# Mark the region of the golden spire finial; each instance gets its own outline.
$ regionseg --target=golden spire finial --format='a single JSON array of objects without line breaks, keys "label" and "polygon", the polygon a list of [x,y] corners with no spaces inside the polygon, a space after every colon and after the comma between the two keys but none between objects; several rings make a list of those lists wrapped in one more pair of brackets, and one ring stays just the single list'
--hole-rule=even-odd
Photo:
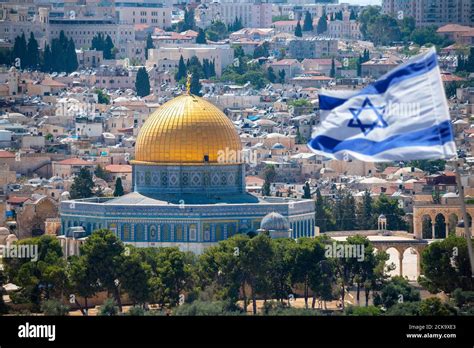
[{"label": "golden spire finial", "polygon": [[189,96],[190,93],[191,83],[191,79],[192,75],[193,74],[189,73],[187,75],[186,87],[186,91]]}]

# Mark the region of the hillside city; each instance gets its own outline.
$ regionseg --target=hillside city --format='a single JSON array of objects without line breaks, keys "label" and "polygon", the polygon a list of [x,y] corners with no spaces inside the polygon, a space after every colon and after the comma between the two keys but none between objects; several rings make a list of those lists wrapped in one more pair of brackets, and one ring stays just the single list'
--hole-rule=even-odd
[{"label": "hillside city", "polygon": [[[474,315],[474,281],[471,274],[464,225],[471,229],[474,207],[474,3],[469,0],[381,0],[378,5],[362,5],[335,0],[127,0],[7,0],[0,2],[0,311],[4,315],[38,314],[53,315]],[[458,162],[447,160],[412,160],[392,162],[365,162],[349,157],[342,161],[316,154],[306,145],[322,120],[320,92],[358,92],[413,57],[430,51],[435,47],[454,134],[468,220],[463,221],[456,171]]]}]

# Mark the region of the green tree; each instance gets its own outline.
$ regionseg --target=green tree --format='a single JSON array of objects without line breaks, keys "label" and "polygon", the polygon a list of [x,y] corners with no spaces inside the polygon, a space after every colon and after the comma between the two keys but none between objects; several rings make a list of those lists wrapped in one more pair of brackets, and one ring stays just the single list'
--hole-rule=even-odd
[{"label": "green tree", "polygon": [[398,207],[398,200],[390,198],[383,194],[381,194],[374,204],[374,212],[376,217],[382,214],[387,217],[387,230],[408,230],[407,222],[402,218],[405,214],[402,208]]},{"label": "green tree", "polygon": [[439,172],[444,171],[445,167],[446,161],[442,160],[414,160],[408,162],[407,166],[417,168],[429,173],[429,174],[433,174]]},{"label": "green tree", "polygon": [[311,189],[309,183],[310,182],[306,182],[304,186],[303,187],[304,194],[303,194],[302,198],[309,199],[311,199]]},{"label": "green tree", "polygon": [[201,92],[202,86],[199,79],[200,79],[198,74],[197,73],[193,73],[191,77],[190,93],[197,96],[202,96]]},{"label": "green tree", "polygon": [[269,52],[270,45],[269,42],[265,41],[265,42],[256,47],[254,51],[253,58],[268,57],[270,53]]},{"label": "green tree", "polygon": [[122,242],[109,230],[105,229],[101,229],[95,231],[89,236],[84,244],[80,248],[80,253],[86,260],[90,268],[90,277],[97,280],[100,284],[101,288],[105,289],[114,296],[115,301],[118,305],[120,312],[122,309],[120,291],[120,279],[125,273],[123,267],[125,259],[124,253],[125,249]]},{"label": "green tree", "polygon": [[45,72],[50,72],[52,71],[52,67],[53,61],[51,49],[50,45],[46,44],[45,47],[43,55],[42,71]]},{"label": "green tree", "polygon": [[178,65],[178,70],[175,76],[175,80],[178,81],[186,77],[187,73],[186,66],[184,62],[183,56],[181,54]]},{"label": "green tree", "polygon": [[199,28],[197,37],[196,38],[196,43],[199,44],[207,44],[206,35],[203,29],[201,28]]},{"label": "green tree", "polygon": [[109,298],[108,297],[100,307],[98,315],[101,316],[117,316],[120,310],[116,303],[113,299]]},{"label": "green tree", "polygon": [[110,104],[110,99],[109,95],[105,93],[102,89],[96,88],[95,90],[94,88],[94,93],[96,93],[98,97],[98,103],[102,104],[106,104],[106,105]]},{"label": "green tree", "polygon": [[28,52],[26,38],[24,33],[22,33],[22,35],[15,38],[12,54],[14,60],[18,58],[20,59],[20,66],[22,69],[28,67]]},{"label": "green tree", "polygon": [[77,199],[88,198],[93,196],[93,192],[94,184],[91,173],[86,167],[82,167],[79,172],[74,178],[71,187],[70,191],[70,195],[72,199]]},{"label": "green tree", "polygon": [[122,184],[122,179],[119,177],[118,176],[115,183],[115,187],[113,195],[116,197],[123,196],[124,194],[124,190]]},{"label": "green tree", "polygon": [[268,66],[267,72],[267,76],[268,80],[272,83],[276,83],[275,82],[277,78],[275,74],[274,69],[270,66],[269,68]]},{"label": "green tree", "polygon": [[312,31],[314,30],[313,25],[313,19],[309,11],[306,11],[303,26],[302,31]]},{"label": "green tree", "polygon": [[147,257],[151,260],[150,264],[151,276],[149,283],[149,288],[152,300],[158,302],[162,308],[166,305],[175,306],[179,303],[180,295],[184,295],[184,291],[189,290],[192,286],[192,265],[189,261],[190,255],[181,251],[176,247],[169,247],[167,248],[153,249],[149,251]]},{"label": "green tree", "polygon": [[357,19],[357,15],[353,9],[351,9],[350,14],[349,20],[355,20]]},{"label": "green tree", "polygon": [[294,36],[295,35],[297,37],[301,37],[303,36],[302,31],[301,24],[300,26],[300,21],[298,20],[295,30]]},{"label": "green tree", "polygon": [[69,73],[76,71],[78,67],[78,63],[77,58],[74,41],[70,38],[67,44],[66,53],[67,60],[66,61],[65,70],[68,74]]},{"label": "green tree", "polygon": [[217,246],[211,247],[205,250],[203,254],[199,256],[198,269],[199,289],[204,289],[214,287],[215,297],[211,300],[222,300],[227,301],[231,304],[235,304],[240,298],[241,293],[245,311],[248,304],[248,297],[246,291],[246,285],[248,280],[248,276],[244,267],[242,256],[246,254],[249,237],[244,234],[238,234],[220,242]]},{"label": "green tree", "polygon": [[54,299],[50,299],[43,302],[41,306],[41,310],[44,314],[46,316],[65,316],[69,314],[69,307],[64,305],[58,300]]},{"label": "green tree", "polygon": [[324,246],[317,239],[303,238],[298,238],[295,248],[293,248],[294,256],[294,263],[291,278],[293,284],[299,283],[303,285],[303,295],[305,303],[305,308],[308,308],[308,296],[311,284],[316,285],[315,277],[312,282],[311,275],[315,268],[321,262],[325,260],[325,253]]},{"label": "green tree", "polygon": [[149,286],[151,278],[151,266],[145,262],[143,260],[138,252],[132,249],[132,253],[124,258],[123,269],[126,270],[120,277],[121,289],[128,294],[134,305],[143,304],[151,298]]},{"label": "green tree", "polygon": [[285,83],[286,76],[285,78],[286,73],[285,70],[281,69],[283,70],[279,70],[279,74],[278,72],[279,78],[279,82],[281,83]]},{"label": "green tree", "polygon": [[58,239],[52,236],[46,235],[39,237],[23,239],[15,242],[19,248],[37,245],[37,257],[36,262],[28,258],[7,257],[3,258],[3,263],[6,275],[9,281],[21,287],[20,294],[32,304],[34,310],[39,310],[41,302],[54,297],[59,298],[65,295],[65,291],[67,287],[66,265],[63,256],[61,246]]},{"label": "green tree", "polygon": [[421,316],[447,316],[456,315],[456,311],[453,307],[446,303],[443,303],[439,298],[435,297],[431,297],[424,300],[420,302],[419,308]]},{"label": "green tree", "polygon": [[[83,315],[87,315],[88,304],[87,300],[95,295],[100,288],[98,284],[97,279],[92,271],[91,265],[88,262],[87,258],[82,255],[80,256],[72,256],[69,260],[67,267],[67,271],[71,293],[75,295],[74,300],[79,307]],[[77,296],[80,296],[84,298],[84,306],[78,301]]]},{"label": "green tree", "polygon": [[370,191],[366,190],[362,198],[362,202],[359,203],[357,207],[357,225],[358,229],[363,230],[370,230],[374,228],[375,224],[373,208],[373,200]]},{"label": "green tree", "polygon": [[330,77],[335,78],[336,76],[336,71],[335,62],[334,58],[332,58],[331,65],[330,73]]},{"label": "green tree", "polygon": [[325,11],[324,9],[322,16],[319,18],[317,26],[317,32],[318,34],[322,34],[326,32],[327,30],[327,16]]},{"label": "green tree", "polygon": [[31,32],[27,47],[28,57],[27,59],[28,65],[31,69],[36,70],[38,69],[40,61],[39,52],[39,46],[37,41],[34,36],[33,32]]},{"label": "green tree", "polygon": [[266,196],[270,196],[271,194],[271,189],[270,191],[271,184],[275,179],[276,178],[276,174],[275,167],[272,165],[266,165],[265,170],[264,168],[263,174],[264,184],[262,188],[262,195]]},{"label": "green tree", "polygon": [[315,212],[315,225],[320,227],[320,232],[324,232],[328,231],[332,227],[330,207],[326,200],[322,196],[319,188],[316,189]]},{"label": "green tree", "polygon": [[420,46],[428,44],[439,45],[443,45],[444,41],[444,38],[437,34],[437,26],[426,26],[424,27],[417,28],[412,31],[410,37],[411,41]]},{"label": "green tree", "polygon": [[222,40],[228,38],[229,34],[229,32],[228,28],[222,21],[217,20],[213,21],[212,21],[211,25],[206,29],[206,37],[211,41],[217,41]]},{"label": "green tree", "polygon": [[138,69],[138,70],[135,83],[135,88],[138,96],[143,97],[144,97],[150,94],[150,84],[148,72],[147,72],[145,67],[142,67]]},{"label": "green tree", "polygon": [[244,271],[247,276],[248,284],[251,292],[250,296],[252,301],[252,307],[254,316],[257,312],[257,296],[259,296],[266,300],[271,297],[271,291],[272,287],[268,277],[272,269],[273,249],[270,237],[265,234],[259,234],[248,241],[246,253],[242,253],[242,263]]},{"label": "green tree", "polygon": [[420,295],[419,291],[412,287],[405,278],[398,276],[394,276],[390,281],[383,286],[380,293],[374,300],[374,304],[378,305],[382,305],[386,308],[389,308],[393,306],[398,303],[405,302],[413,302],[420,301]]},{"label": "green tree", "polygon": [[377,307],[373,306],[361,307],[350,305],[345,309],[344,314],[350,316],[378,316],[382,314],[382,311]]},{"label": "green tree", "polygon": [[232,48],[234,48],[234,58],[243,58],[245,55],[245,53],[241,45],[236,45]]},{"label": "green tree", "polygon": [[435,293],[442,291],[448,294],[459,288],[465,291],[474,291],[474,282],[471,273],[467,249],[467,243],[465,238],[451,235],[445,239],[429,244],[427,248],[423,250],[421,261],[423,275],[419,280],[420,284],[431,292]]},{"label": "green tree", "polygon": [[145,59],[148,59],[148,50],[150,49],[155,49],[153,41],[151,34],[152,33],[148,33],[146,41],[145,54]]}]

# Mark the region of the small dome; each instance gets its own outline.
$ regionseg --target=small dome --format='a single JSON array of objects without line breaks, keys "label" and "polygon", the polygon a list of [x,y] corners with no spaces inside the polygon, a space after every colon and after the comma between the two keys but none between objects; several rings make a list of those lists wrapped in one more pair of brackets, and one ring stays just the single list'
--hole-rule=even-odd
[{"label": "small dome", "polygon": [[282,230],[288,230],[290,229],[290,225],[288,219],[280,214],[275,212],[273,212],[268,214],[263,218],[261,222],[260,229],[268,231],[275,230],[275,231]]},{"label": "small dome", "polygon": [[0,235],[7,235],[7,237],[10,233],[9,229],[5,227],[0,227]]},{"label": "small dome", "polygon": [[285,149],[285,146],[283,144],[279,143],[275,143],[272,147],[272,149]]}]

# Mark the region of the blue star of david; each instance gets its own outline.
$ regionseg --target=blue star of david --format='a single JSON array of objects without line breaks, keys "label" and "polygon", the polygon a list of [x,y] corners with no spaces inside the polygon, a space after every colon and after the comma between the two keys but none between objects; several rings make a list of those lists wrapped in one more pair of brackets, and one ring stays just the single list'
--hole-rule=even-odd
[{"label": "blue star of david", "polygon": [[[361,107],[357,108],[349,108],[349,109],[353,116],[353,120],[352,118],[346,126],[353,128],[360,128],[364,135],[366,135],[371,132],[375,128],[384,128],[388,127],[387,122],[383,119],[383,115],[385,111],[385,106],[379,107],[375,107],[367,96]],[[362,123],[359,117],[363,110],[372,110],[375,115],[378,119],[371,123]]]}]

